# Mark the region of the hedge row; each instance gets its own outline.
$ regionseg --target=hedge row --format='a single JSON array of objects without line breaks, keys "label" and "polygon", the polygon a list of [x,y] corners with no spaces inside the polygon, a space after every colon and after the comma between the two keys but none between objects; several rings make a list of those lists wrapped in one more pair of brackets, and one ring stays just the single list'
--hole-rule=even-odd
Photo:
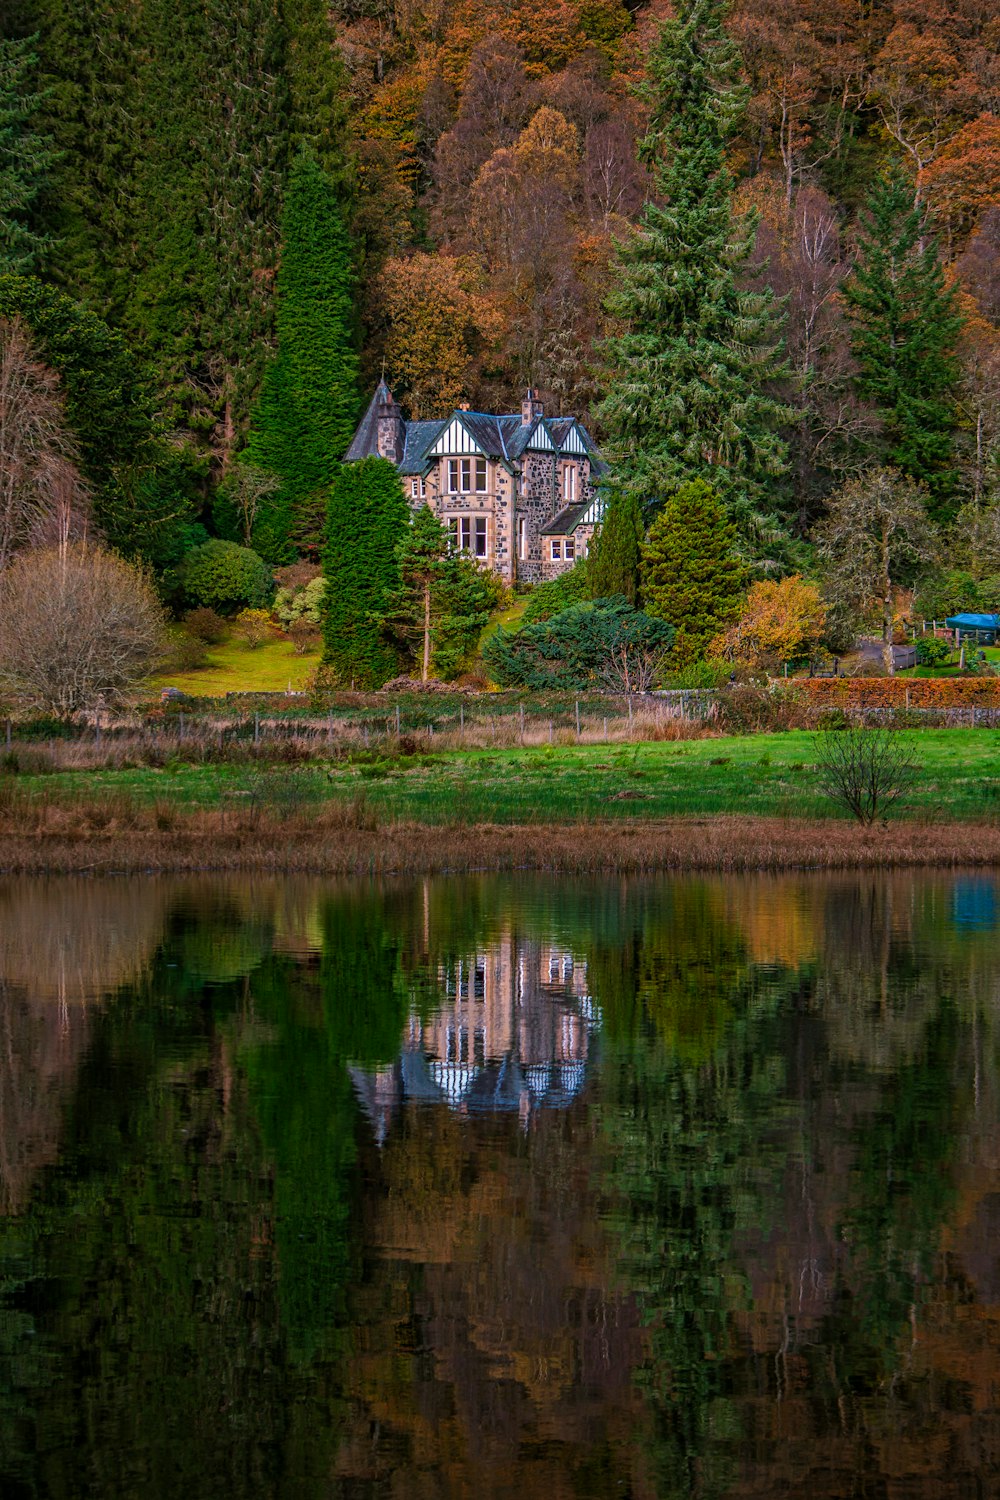
[{"label": "hedge row", "polygon": [[796,687],[816,706],[861,709],[894,708],[937,708],[944,709],[970,707],[1000,708],[1000,679],[983,677],[906,679],[896,678],[844,678],[815,678],[796,683]]}]

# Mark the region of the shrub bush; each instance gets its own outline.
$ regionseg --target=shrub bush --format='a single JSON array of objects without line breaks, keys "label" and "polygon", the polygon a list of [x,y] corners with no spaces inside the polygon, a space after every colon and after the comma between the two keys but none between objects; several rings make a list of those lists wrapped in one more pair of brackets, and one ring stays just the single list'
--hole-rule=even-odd
[{"label": "shrub bush", "polygon": [[206,606],[202,606],[185,612],[183,623],[189,635],[199,641],[213,645],[222,643],[228,638],[229,628],[227,621],[213,609]]},{"label": "shrub bush", "polygon": [[174,671],[183,672],[197,670],[206,666],[208,662],[208,654],[205,642],[195,636],[186,633],[176,636],[167,655],[164,670],[168,672]]},{"label": "shrub bush", "polygon": [[529,600],[522,617],[522,625],[530,625],[546,621],[574,604],[582,602],[588,597],[588,580],[587,559],[579,559],[574,567],[555,579],[538,585],[531,590]]},{"label": "shrub bush", "polygon": [[556,689],[575,691],[602,685],[616,691],[640,692],[648,689],[675,636],[672,627],[637,610],[621,596],[573,605],[547,621],[522,628],[518,633],[498,631],[483,648],[483,662],[501,687],[522,687],[537,691]]},{"label": "shrub bush", "polygon": [[270,612],[264,609],[244,609],[238,614],[234,623],[236,632],[248,648],[257,650],[266,640],[270,632]]},{"label": "shrub bush", "polygon": [[951,649],[947,642],[935,636],[921,636],[916,639],[916,659],[919,665],[939,666],[946,662],[951,654]]},{"label": "shrub bush", "polygon": [[322,635],[318,627],[311,624],[308,620],[300,618],[292,623],[287,629],[286,633],[293,645],[297,655],[302,655],[311,650],[318,650],[322,643]]},{"label": "shrub bush", "polygon": [[191,550],[184,558],[178,571],[181,590],[185,601],[194,607],[206,606],[224,615],[230,615],[244,608],[260,608],[269,604],[273,594],[273,578],[269,568],[258,554],[234,543],[213,539]]},{"label": "shrub bush", "polygon": [[280,587],[275,597],[272,612],[281,625],[287,629],[300,621],[318,628],[322,619],[322,604],[326,589],[325,579],[320,574],[303,586]]}]

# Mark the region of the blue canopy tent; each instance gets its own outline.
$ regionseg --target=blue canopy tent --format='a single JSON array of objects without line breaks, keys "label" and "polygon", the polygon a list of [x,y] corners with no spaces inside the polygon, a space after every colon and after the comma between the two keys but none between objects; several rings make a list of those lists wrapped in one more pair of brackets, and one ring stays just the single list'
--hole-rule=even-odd
[{"label": "blue canopy tent", "polygon": [[947,618],[945,624],[955,630],[958,642],[971,637],[977,645],[995,645],[1000,631],[1000,614],[960,613]]}]

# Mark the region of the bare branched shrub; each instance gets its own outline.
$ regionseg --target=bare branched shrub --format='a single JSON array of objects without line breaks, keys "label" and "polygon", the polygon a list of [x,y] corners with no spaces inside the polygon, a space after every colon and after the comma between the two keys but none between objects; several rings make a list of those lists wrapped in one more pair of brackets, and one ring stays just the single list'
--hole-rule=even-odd
[{"label": "bare branched shrub", "polygon": [[80,544],[29,551],[18,557],[0,576],[0,685],[27,707],[61,717],[97,707],[117,706],[153,667],[161,651],[164,627],[163,610],[147,577],[120,558],[97,547]]},{"label": "bare branched shrub", "polygon": [[817,763],[820,784],[824,792],[848,811],[864,826],[870,826],[904,796],[912,785],[916,769],[916,760],[908,742],[900,731],[888,725],[853,722],[843,729],[831,728],[817,735]]},{"label": "bare branched shrub", "polygon": [[89,492],[77,469],[78,449],[65,421],[64,405],[58,376],[37,358],[23,322],[0,318],[0,570],[6,567],[19,550],[27,546],[48,545],[85,535],[89,504]]}]

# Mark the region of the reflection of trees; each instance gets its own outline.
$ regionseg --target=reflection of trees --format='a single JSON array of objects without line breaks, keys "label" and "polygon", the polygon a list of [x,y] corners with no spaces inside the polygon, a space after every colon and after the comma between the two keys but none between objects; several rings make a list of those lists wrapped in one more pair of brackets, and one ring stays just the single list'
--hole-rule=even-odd
[{"label": "reflection of trees", "polygon": [[143,977],[161,937],[172,890],[167,883],[155,881],[97,880],[63,877],[58,879],[0,880],[0,982],[30,991],[33,1001],[54,1001],[66,1005],[100,998]]},{"label": "reflection of trees", "polygon": [[913,879],[866,878],[835,881],[825,888],[822,956],[816,974],[815,1002],[823,1016],[828,1045],[837,1058],[862,1065],[877,1074],[914,1058],[939,1002],[940,988],[933,966],[920,961],[914,947]]},{"label": "reflection of trees", "polygon": [[295,1357],[309,1359],[340,1321],[344,1286],[348,1273],[357,1108],[347,1068],[349,1062],[380,1063],[396,1056],[406,1016],[406,994],[400,967],[401,934],[385,901],[375,889],[354,887],[334,895],[320,907],[324,951],[318,968],[302,970],[288,960],[276,960],[254,976],[254,1016],[267,1027],[266,1039],[247,1048],[245,1059],[264,1146],[275,1172],[275,1228],[282,1314]]},{"label": "reflection of trees", "polygon": [[[776,1204],[781,1153],[772,1142],[787,1110],[782,1097],[784,1065],[771,1007],[753,995],[739,940],[714,892],[687,886],[677,891],[633,946],[636,997],[606,1059],[602,1085],[609,1180],[619,1207],[614,1220],[619,1242],[619,1274],[635,1293],[648,1329],[648,1357],[641,1377],[648,1399],[650,1457],[657,1496],[718,1495],[729,1484],[735,1460],[738,1410],[734,1401],[734,1312],[749,1301],[749,1284],[735,1247],[738,1233],[767,1226]],[[591,956],[589,971],[596,1000],[605,1008],[602,965]]]}]

